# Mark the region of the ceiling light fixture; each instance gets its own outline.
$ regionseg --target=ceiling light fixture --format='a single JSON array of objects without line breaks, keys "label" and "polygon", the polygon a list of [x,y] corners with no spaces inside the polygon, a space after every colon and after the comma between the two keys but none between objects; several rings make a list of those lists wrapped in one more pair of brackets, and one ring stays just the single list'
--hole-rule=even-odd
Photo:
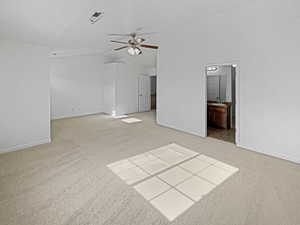
[{"label": "ceiling light fixture", "polygon": [[145,41],[145,39],[143,38],[136,38],[136,41],[139,43],[141,43]]},{"label": "ceiling light fixture", "polygon": [[90,19],[91,24],[93,24],[97,22],[100,18],[102,18],[104,13],[102,12],[96,12],[90,17],[89,21]]},{"label": "ceiling light fixture", "polygon": [[131,48],[128,48],[128,54],[133,56],[134,54],[135,56],[135,51],[133,47],[129,47]]},{"label": "ceiling light fixture", "polygon": [[208,68],[207,66],[207,71],[217,71],[218,69],[218,67],[216,66],[209,66]]},{"label": "ceiling light fixture", "polygon": [[128,50],[128,54],[132,56],[135,56],[143,54],[142,53],[141,49],[137,47],[130,47]]},{"label": "ceiling light fixture", "polygon": [[142,53],[141,49],[137,47],[136,46],[135,51],[136,55],[141,55]]}]

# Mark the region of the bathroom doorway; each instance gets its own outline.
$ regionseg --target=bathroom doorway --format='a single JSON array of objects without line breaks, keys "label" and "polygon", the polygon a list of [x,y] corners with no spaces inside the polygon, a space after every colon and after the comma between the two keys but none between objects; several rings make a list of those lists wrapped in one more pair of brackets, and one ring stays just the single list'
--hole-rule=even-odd
[{"label": "bathroom doorway", "polygon": [[156,95],[157,91],[156,93],[157,87],[157,77],[155,76],[150,76],[150,82],[151,86],[150,84],[151,88],[150,86],[151,92],[151,110],[156,111]]},{"label": "bathroom doorway", "polygon": [[209,137],[236,144],[237,142],[237,99],[237,75],[237,66],[232,64],[225,64],[223,65],[210,65],[206,67],[206,78],[207,94],[206,92],[207,100],[207,136]]}]

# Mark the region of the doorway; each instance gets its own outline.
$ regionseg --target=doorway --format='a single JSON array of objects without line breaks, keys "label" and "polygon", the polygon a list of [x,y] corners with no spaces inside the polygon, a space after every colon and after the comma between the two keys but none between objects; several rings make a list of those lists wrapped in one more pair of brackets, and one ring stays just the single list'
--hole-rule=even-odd
[{"label": "doorway", "polygon": [[207,91],[206,95],[207,99],[206,103],[207,105],[207,136],[224,141],[236,144],[237,142],[237,125],[236,121],[237,115],[237,87],[236,83],[237,67],[236,65],[228,64],[222,65],[210,65],[206,67],[206,83]]},{"label": "doorway", "polygon": [[140,73],[138,76],[138,112],[151,112],[154,116],[156,119],[157,99],[157,84],[158,78],[157,80],[158,73],[157,75],[158,67],[158,49],[153,50],[145,51],[143,55],[136,59],[138,59],[140,63]]},{"label": "doorway", "polygon": [[151,111],[156,111],[156,106],[157,102],[156,99],[157,97],[156,98],[157,91],[156,93],[157,87],[157,77],[155,76],[150,76],[150,82],[151,98]]},{"label": "doorway", "polygon": [[154,76],[141,75],[140,77],[139,75],[138,92],[139,90],[138,97],[138,106],[139,112],[154,111],[156,111],[156,98],[157,82],[157,78],[158,77]]}]

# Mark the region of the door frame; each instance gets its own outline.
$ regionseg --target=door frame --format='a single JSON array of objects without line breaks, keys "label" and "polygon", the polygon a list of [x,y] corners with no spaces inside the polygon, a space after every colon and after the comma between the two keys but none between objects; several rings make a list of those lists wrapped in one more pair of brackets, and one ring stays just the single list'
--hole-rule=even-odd
[{"label": "door frame", "polygon": [[205,77],[204,81],[205,89],[204,87],[205,93],[205,107],[204,105],[205,111],[204,113],[205,117],[205,137],[207,137],[207,121],[208,117],[207,112],[207,67],[212,66],[224,66],[229,65],[234,66],[236,71],[235,78],[235,114],[236,112],[235,119],[235,142],[234,144],[238,146],[240,143],[240,95],[240,63],[236,61],[229,63],[209,63],[205,65]]}]

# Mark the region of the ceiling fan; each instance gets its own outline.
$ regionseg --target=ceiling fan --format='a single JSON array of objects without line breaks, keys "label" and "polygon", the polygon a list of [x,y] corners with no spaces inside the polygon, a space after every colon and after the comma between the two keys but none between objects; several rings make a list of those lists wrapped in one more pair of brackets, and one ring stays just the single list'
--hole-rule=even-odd
[{"label": "ceiling fan", "polygon": [[142,53],[141,47],[142,48],[147,48],[154,49],[158,49],[158,46],[152,45],[143,44],[145,41],[145,39],[139,36],[142,35],[148,35],[153,33],[140,33],[132,32],[134,33],[124,34],[109,34],[109,36],[113,36],[126,37],[130,38],[127,42],[123,41],[113,40],[110,41],[114,43],[124,44],[127,46],[123,46],[115,49],[113,50],[118,51],[123,49],[127,49],[129,55],[135,56],[137,55],[141,55]]}]

